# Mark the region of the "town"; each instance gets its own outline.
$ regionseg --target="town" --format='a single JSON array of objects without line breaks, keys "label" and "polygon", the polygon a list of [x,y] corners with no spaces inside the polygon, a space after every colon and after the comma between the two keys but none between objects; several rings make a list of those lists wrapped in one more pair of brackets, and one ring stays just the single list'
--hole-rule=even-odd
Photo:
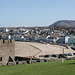
[{"label": "town", "polygon": [[75,0],[0,0],[0,75],[75,75],[75,15]]},{"label": "town", "polygon": [[0,28],[0,48],[1,52],[0,61],[2,61],[0,65],[2,66],[3,65],[14,65],[18,63],[21,64],[26,64],[26,62],[29,63],[33,63],[38,61],[42,62],[47,61],[54,61],[52,60],[57,61],[62,59],[59,58],[64,58],[64,60],[67,59],[75,59],[75,29],[73,28],[56,27],[58,26],[55,23],[54,27],[12,27],[4,28],[6,27]]},{"label": "town", "polygon": [[0,38],[4,39],[8,39],[9,36],[10,38],[15,40],[16,41],[31,42],[47,43],[54,44],[63,44],[74,45],[75,43],[75,28],[57,27],[56,23],[54,26],[55,27],[12,27],[4,28],[6,27],[0,28]]}]

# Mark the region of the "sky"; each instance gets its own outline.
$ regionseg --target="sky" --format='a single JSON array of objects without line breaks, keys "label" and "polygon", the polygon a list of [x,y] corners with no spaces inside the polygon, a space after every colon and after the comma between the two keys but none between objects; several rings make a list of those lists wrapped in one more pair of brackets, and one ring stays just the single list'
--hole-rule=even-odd
[{"label": "sky", "polygon": [[22,26],[27,27],[43,26],[48,26],[57,21],[62,20],[75,20],[75,0],[0,0],[0,27],[24,27]]}]

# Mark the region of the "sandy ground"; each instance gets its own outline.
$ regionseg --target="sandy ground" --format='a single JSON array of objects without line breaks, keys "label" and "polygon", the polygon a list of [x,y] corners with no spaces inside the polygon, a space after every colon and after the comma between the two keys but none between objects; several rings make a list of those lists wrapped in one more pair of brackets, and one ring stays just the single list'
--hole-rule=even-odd
[{"label": "sandy ground", "polygon": [[40,53],[40,50],[37,48],[32,46],[25,42],[15,42],[15,56],[27,57],[31,56],[35,56]]},{"label": "sandy ground", "polygon": [[68,48],[70,49],[68,49],[65,47],[57,45],[44,44],[38,43],[36,43],[32,42],[34,43],[30,42],[15,42],[15,56],[19,56],[23,57],[34,56],[39,57],[39,55],[42,55],[51,54],[49,55],[54,54],[62,54],[63,52],[63,47],[64,49],[64,53],[75,53],[74,49],[73,51],[69,46]]}]

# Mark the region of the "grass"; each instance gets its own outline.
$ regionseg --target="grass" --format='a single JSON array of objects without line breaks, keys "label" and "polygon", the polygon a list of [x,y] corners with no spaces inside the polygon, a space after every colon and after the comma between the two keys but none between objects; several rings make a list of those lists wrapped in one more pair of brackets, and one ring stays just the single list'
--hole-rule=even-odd
[{"label": "grass", "polygon": [[37,63],[24,65],[20,65],[8,66],[1,66],[0,69],[0,75],[75,75],[75,60],[66,60],[68,61],[64,61],[62,64],[61,61],[45,62],[46,63]]}]

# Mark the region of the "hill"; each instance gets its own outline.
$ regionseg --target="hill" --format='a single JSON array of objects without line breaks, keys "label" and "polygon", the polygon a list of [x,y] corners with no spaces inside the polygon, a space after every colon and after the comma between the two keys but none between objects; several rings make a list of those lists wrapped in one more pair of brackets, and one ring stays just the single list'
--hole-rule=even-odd
[{"label": "hill", "polygon": [[49,26],[50,27],[54,27],[55,24],[57,27],[75,27],[75,21],[71,20],[61,20],[59,21],[58,21]]}]

